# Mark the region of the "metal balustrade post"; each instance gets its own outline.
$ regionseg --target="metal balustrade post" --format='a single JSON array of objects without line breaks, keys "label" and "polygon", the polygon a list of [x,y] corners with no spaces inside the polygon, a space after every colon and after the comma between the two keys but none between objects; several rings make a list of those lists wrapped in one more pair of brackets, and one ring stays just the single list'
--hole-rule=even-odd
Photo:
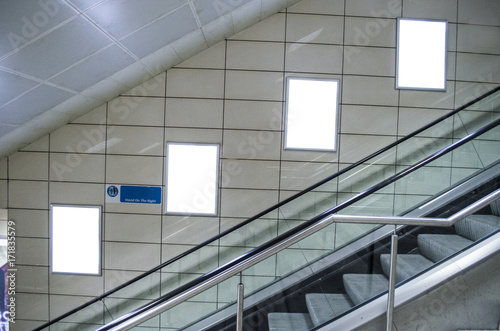
[{"label": "metal balustrade post", "polygon": [[396,277],[397,258],[398,236],[395,228],[394,233],[391,237],[391,247],[390,266],[389,285],[388,292],[387,307],[387,311],[386,318],[387,316],[386,327],[386,331],[392,331],[393,318],[394,306],[394,300]]},{"label": "metal balustrade post", "polygon": [[243,303],[244,299],[244,286],[242,282],[242,276],[240,272],[240,282],[237,286],[237,307],[236,326],[236,330],[238,331],[242,331],[243,329],[243,313],[244,307]]}]

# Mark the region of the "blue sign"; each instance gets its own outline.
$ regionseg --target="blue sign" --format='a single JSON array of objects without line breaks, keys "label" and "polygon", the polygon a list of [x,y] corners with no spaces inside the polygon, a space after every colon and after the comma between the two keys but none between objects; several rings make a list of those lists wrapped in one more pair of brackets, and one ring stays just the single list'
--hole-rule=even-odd
[{"label": "blue sign", "polygon": [[161,187],[133,186],[125,186],[121,185],[120,202],[131,203],[161,204]]},{"label": "blue sign", "polygon": [[106,189],[106,202],[111,203],[130,203],[153,204],[161,204],[161,187],[141,186],[112,185],[108,185]]}]

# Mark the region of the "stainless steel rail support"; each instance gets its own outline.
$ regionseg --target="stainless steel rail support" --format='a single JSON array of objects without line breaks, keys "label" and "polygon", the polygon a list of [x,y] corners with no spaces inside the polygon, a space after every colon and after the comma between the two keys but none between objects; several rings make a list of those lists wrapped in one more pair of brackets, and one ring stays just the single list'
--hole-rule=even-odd
[{"label": "stainless steel rail support", "polygon": [[244,286],[242,282],[242,276],[240,272],[240,282],[237,286],[237,307],[236,326],[236,330],[238,331],[242,331],[243,329],[243,313],[244,303],[243,305],[244,297]]},{"label": "stainless steel rail support", "polygon": [[386,331],[392,331],[393,318],[395,295],[396,272],[397,264],[398,235],[396,233],[396,228],[394,233],[391,238],[391,253],[390,268],[389,283],[387,305],[387,311]]}]

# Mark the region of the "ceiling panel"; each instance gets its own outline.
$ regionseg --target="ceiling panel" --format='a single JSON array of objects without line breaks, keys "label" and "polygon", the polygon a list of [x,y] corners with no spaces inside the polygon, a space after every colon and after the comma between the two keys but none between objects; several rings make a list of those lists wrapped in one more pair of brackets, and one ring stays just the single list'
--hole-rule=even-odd
[{"label": "ceiling panel", "polygon": [[37,1],[1,0],[0,5],[0,36],[0,59],[4,56],[30,41],[42,37],[47,32],[77,14],[64,2],[53,0]]},{"label": "ceiling panel", "polygon": [[252,0],[227,1],[215,0],[194,0],[193,3],[196,9],[196,12],[199,18],[202,25],[205,25],[217,19],[222,16],[227,14],[240,7],[248,3],[253,2],[257,2]]},{"label": "ceiling panel", "polygon": [[47,35],[43,38],[33,42],[16,53],[15,56],[10,56],[0,61],[0,65],[15,71],[41,79],[45,80],[89,56],[93,53],[105,47],[111,43],[109,39],[83,18],[79,17],[63,25],[65,27],[57,29]]},{"label": "ceiling panel", "polygon": [[[96,84],[117,72],[133,64],[135,60],[121,48],[115,45],[112,45],[103,49],[51,79],[50,82],[69,89],[79,92],[83,91],[90,86]],[[81,75],[82,71],[86,73],[85,75]]]},{"label": "ceiling panel", "polygon": [[[55,106],[61,102],[73,96],[74,94],[46,85],[41,85],[26,93],[22,98],[19,98],[8,104],[0,108],[0,112],[2,115],[2,122],[4,123],[21,125],[28,121],[32,118]],[[45,97],[50,94],[50,98]]]},{"label": "ceiling panel", "polygon": [[146,0],[136,1],[108,0],[89,10],[86,15],[101,27],[117,39],[121,39],[131,34],[147,25],[154,25],[155,21],[184,5],[189,1],[185,0]]},{"label": "ceiling panel", "polygon": [[157,20],[154,24],[150,24],[132,34],[121,41],[124,46],[140,58],[155,52],[166,45],[198,29],[197,23],[189,5],[186,5],[173,12],[168,14]]},{"label": "ceiling panel", "polygon": [[26,91],[38,85],[39,83],[29,79],[13,74],[3,71],[2,71],[0,67],[0,91],[3,91],[0,94],[0,107]]}]

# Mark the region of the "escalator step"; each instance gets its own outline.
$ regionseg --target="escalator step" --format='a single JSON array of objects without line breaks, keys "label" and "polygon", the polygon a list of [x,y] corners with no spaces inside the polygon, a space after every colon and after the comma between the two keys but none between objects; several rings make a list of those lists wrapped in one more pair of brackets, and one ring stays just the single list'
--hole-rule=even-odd
[{"label": "escalator step", "polygon": [[337,316],[350,309],[354,305],[346,294],[315,293],[308,293],[306,296],[306,302],[310,316],[314,326],[317,326],[328,321]]},{"label": "escalator step", "polygon": [[388,280],[384,275],[380,274],[344,274],[343,277],[344,286],[347,293],[354,304],[357,305],[368,300],[381,293],[388,290]]},{"label": "escalator step", "polygon": [[[433,262],[423,256],[419,254],[398,254],[397,257],[396,278],[396,282],[398,283],[409,278],[430,267],[434,264]],[[389,277],[390,271],[390,254],[382,254],[380,258],[381,262],[382,268],[386,276]]]},{"label": "escalator step", "polygon": [[302,331],[309,330],[313,328],[313,324],[309,315],[310,314],[298,313],[269,313],[268,315],[269,331]]},{"label": "escalator step", "polygon": [[458,234],[467,238],[474,241],[479,239],[483,237],[500,229],[500,217],[492,215],[471,215],[462,220],[458,221],[455,225],[455,229]]},{"label": "escalator step", "polygon": [[432,261],[437,262],[452,255],[453,254],[463,249],[473,243],[472,241],[458,235],[444,234],[445,235],[437,234],[420,234],[417,238],[420,251],[423,255]]}]

